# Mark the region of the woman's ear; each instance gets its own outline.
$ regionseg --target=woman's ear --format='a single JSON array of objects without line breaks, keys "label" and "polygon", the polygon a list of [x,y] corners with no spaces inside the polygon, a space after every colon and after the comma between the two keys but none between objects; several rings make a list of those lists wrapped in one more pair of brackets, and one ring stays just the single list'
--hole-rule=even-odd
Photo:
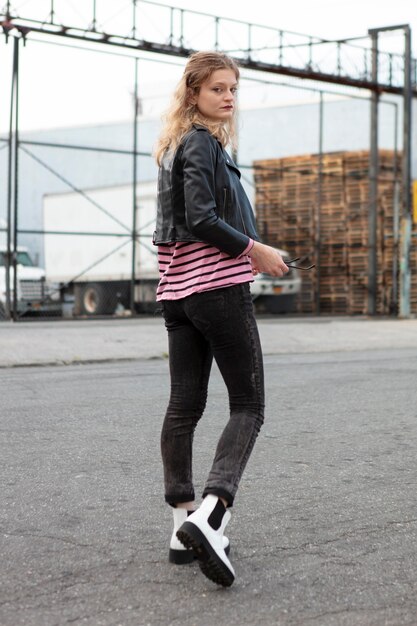
[{"label": "woman's ear", "polygon": [[197,100],[197,97],[195,93],[191,88],[187,88],[187,103],[191,105],[195,105]]}]

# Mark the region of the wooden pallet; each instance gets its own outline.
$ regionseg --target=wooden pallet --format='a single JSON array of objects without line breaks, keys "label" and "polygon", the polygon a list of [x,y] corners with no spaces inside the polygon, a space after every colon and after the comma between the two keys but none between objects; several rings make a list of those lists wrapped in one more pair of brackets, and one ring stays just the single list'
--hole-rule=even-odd
[{"label": "wooden pallet", "polygon": [[[320,286],[314,273],[303,275],[302,292],[299,299],[298,310],[304,313],[315,312],[318,289],[320,294],[320,310],[327,313],[366,314],[368,307],[368,261],[369,153],[365,151],[331,153],[322,155],[320,205],[318,192],[319,172],[319,156],[313,154],[277,159],[260,160],[254,163],[256,194],[256,209],[259,232],[264,241],[288,251],[291,255],[305,257],[306,262],[320,264]],[[392,310],[393,258],[398,254],[393,237],[394,217],[393,209],[395,193],[394,186],[395,160],[393,151],[381,150],[379,154],[377,227],[377,313],[387,314]],[[417,251],[413,246],[410,263],[412,271],[411,310],[417,313]],[[318,232],[320,241],[319,251],[315,248]],[[414,237],[417,230],[414,225]]]}]

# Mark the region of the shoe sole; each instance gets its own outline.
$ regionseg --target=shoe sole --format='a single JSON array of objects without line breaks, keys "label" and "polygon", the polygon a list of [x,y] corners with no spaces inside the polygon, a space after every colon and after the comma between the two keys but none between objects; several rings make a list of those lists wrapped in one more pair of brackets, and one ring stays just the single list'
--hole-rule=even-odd
[{"label": "shoe sole", "polygon": [[[193,563],[197,558],[197,557],[193,550],[187,550],[169,549],[169,562],[173,564],[179,565],[183,565]],[[226,555],[229,555],[230,551],[230,543],[226,546],[225,551]]]},{"label": "shoe sole", "polygon": [[234,582],[234,576],[227,566],[217,554],[205,536],[196,525],[190,522],[185,522],[176,533],[178,538],[187,549],[191,549],[198,560],[201,571],[208,578],[215,583],[229,588]]},{"label": "shoe sole", "polygon": [[178,565],[183,565],[192,563],[195,559],[195,555],[193,551],[189,550],[169,549],[169,562]]}]

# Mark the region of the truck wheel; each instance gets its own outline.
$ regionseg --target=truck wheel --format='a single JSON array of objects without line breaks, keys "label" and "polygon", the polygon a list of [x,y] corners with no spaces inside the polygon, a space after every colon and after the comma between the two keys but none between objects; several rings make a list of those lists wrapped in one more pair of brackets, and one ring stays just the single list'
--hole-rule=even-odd
[{"label": "truck wheel", "polygon": [[78,293],[79,295],[79,300],[77,308],[81,314],[93,316],[94,315],[109,315],[114,313],[117,305],[117,299],[116,294],[112,293],[112,289],[111,286],[98,283],[91,283],[83,286]]}]

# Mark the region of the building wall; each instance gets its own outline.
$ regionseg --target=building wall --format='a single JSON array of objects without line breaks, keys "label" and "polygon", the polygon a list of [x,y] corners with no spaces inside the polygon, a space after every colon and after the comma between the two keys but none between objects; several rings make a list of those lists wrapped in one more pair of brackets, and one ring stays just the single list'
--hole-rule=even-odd
[{"label": "building wall", "polygon": [[[132,156],[83,150],[24,145],[19,153],[19,229],[42,229],[42,199],[44,194],[57,193],[78,189],[87,190],[91,188],[129,184],[132,180]],[[314,153],[319,151],[319,103],[310,103],[241,111],[239,117],[239,142],[238,161],[242,166],[243,182],[250,199],[254,198],[253,178],[250,166],[254,160]],[[324,152],[343,150],[369,150],[369,101],[347,99],[324,102],[323,147]],[[80,146],[108,147],[120,150],[131,150],[133,145],[133,132],[132,123],[117,123],[105,125],[55,129],[20,134],[23,141],[39,141]],[[380,148],[392,149],[394,145],[393,106],[382,104],[380,111]],[[158,133],[160,119],[142,119],[139,124],[138,133],[139,151],[151,152]],[[7,147],[0,141],[0,177],[1,183],[0,204],[0,217],[6,217],[7,195]],[[138,157],[138,182],[156,180],[157,170],[153,159],[149,157]],[[20,244],[28,246],[42,265],[43,257],[42,235],[22,235],[19,240]],[[414,151],[412,165],[413,178],[417,178],[417,124],[412,128]],[[417,121],[417,102],[413,102],[414,118]],[[46,167],[24,151],[28,150],[38,159],[44,162]],[[401,115],[399,121],[399,145],[401,145]],[[54,169],[58,176],[53,173],[48,168]]]}]

